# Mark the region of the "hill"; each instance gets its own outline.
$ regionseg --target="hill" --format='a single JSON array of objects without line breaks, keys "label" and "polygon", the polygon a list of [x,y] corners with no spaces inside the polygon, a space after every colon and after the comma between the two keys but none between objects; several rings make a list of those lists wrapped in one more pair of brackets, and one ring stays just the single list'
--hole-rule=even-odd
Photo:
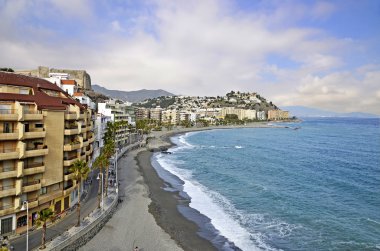
[{"label": "hill", "polygon": [[108,89],[98,85],[92,85],[93,90],[97,93],[100,93],[107,96],[124,101],[133,102],[131,103],[140,102],[144,100],[164,96],[175,96],[175,95],[171,93],[161,89],[155,90],[148,90],[144,89],[136,91],[130,91],[110,90]]}]

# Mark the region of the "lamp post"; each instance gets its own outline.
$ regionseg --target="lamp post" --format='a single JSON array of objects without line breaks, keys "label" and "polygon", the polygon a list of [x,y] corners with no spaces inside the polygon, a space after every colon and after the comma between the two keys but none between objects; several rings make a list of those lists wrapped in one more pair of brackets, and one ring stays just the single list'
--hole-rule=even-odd
[{"label": "lamp post", "polygon": [[98,181],[100,178],[100,174],[101,176],[101,189],[102,197],[101,195],[102,203],[101,201],[102,206],[102,210],[104,210],[104,200],[103,185],[103,173],[101,172],[99,172],[97,178]]},{"label": "lamp post", "polygon": [[116,185],[116,194],[118,194],[118,152],[119,148],[114,149],[116,150],[116,154],[115,167]]},{"label": "lamp post", "polygon": [[[22,209],[22,211],[26,209],[27,223],[26,241],[26,251],[28,251],[28,236],[29,238],[28,234],[29,224],[28,207],[28,201],[24,201],[22,204],[21,211]],[[26,204],[26,208],[25,206]]]}]

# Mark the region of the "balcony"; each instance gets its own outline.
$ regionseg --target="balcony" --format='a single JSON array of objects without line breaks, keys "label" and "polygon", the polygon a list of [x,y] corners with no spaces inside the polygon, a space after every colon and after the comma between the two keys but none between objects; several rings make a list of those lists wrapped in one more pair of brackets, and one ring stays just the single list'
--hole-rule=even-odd
[{"label": "balcony", "polygon": [[14,131],[4,132],[0,132],[0,140],[17,140],[18,138],[18,130],[12,130]]},{"label": "balcony", "polygon": [[34,163],[28,164],[28,165],[24,167],[23,174],[26,175],[30,175],[34,174],[43,173],[45,172],[45,166],[43,162],[39,162],[41,163]]},{"label": "balcony", "polygon": [[71,144],[65,144],[64,147],[64,151],[71,151],[81,148],[81,143],[78,141],[74,141],[74,142],[69,143]]},{"label": "balcony", "polygon": [[0,167],[0,180],[2,179],[13,178],[17,177],[17,171],[16,167],[14,167],[10,169],[6,169],[6,170],[2,167]]},{"label": "balcony", "polygon": [[94,135],[92,135],[89,139],[89,143],[93,143],[95,139]]},{"label": "balcony", "polygon": [[35,199],[31,199],[29,200],[28,198],[28,205],[29,209],[37,207],[39,204],[38,198],[33,198]]},{"label": "balcony", "polygon": [[91,144],[90,146],[87,150],[86,148],[86,154],[87,156],[91,155],[92,151],[93,153],[93,148]]},{"label": "balcony", "polygon": [[77,118],[77,113],[75,112],[66,112],[65,115],[65,120],[76,120]]},{"label": "balcony", "polygon": [[0,148],[0,162],[1,160],[5,160],[18,159],[19,157],[19,148],[18,150],[15,146],[14,148]]},{"label": "balcony", "polygon": [[24,121],[31,120],[42,120],[43,118],[43,114],[39,111],[24,110],[24,117],[23,115]]},{"label": "balcony", "polygon": [[68,195],[75,189],[75,185],[74,182],[70,181],[69,183],[64,186],[63,195],[63,196],[67,196]]},{"label": "balcony", "polygon": [[48,154],[48,149],[46,145],[42,145],[44,146],[40,146],[36,149],[37,148],[27,148],[25,152],[24,158],[32,157],[43,156]]},{"label": "balcony", "polygon": [[15,185],[11,185],[7,186],[0,186],[0,198],[2,198],[10,196],[16,195],[16,190]]},{"label": "balcony", "polygon": [[30,139],[41,138],[45,138],[46,134],[46,131],[42,130],[44,131],[38,131],[24,132],[24,136],[23,139]]},{"label": "balcony", "polygon": [[84,139],[83,143],[83,147],[87,147],[89,144],[89,140],[88,139]]},{"label": "balcony", "polygon": [[40,180],[38,180],[34,181],[25,183],[23,183],[22,192],[25,193],[33,191],[37,191],[37,190],[41,189],[41,185]]},{"label": "balcony", "polygon": [[64,135],[76,135],[80,133],[80,129],[79,131],[78,127],[70,129],[65,129],[64,131]]},{"label": "balcony", "polygon": [[42,195],[39,196],[38,200],[40,205],[53,200],[57,198],[62,197],[62,190],[58,190],[56,191],[50,192],[46,194]]},{"label": "balcony", "polygon": [[1,206],[0,207],[0,216],[2,216],[14,213],[14,206],[12,205],[3,205]]},{"label": "balcony", "polygon": [[74,173],[66,172],[68,173],[64,174],[64,181],[68,181],[73,179],[75,175]]},{"label": "balcony", "polygon": [[78,157],[76,156],[72,156],[74,157],[64,157],[64,166],[71,166],[77,159],[78,161]]},{"label": "balcony", "polygon": [[18,116],[17,111],[16,109],[0,109],[0,121],[16,121],[18,120]]},{"label": "balcony", "polygon": [[88,130],[86,125],[82,125],[81,128],[81,133],[84,133],[88,131],[86,130]]}]

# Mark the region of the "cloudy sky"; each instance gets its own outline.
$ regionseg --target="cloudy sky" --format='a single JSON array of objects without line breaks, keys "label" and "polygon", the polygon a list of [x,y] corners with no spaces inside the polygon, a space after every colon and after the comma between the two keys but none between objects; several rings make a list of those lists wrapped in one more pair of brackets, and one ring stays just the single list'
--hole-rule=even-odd
[{"label": "cloudy sky", "polygon": [[0,0],[0,67],[11,67],[15,69],[35,68],[40,65],[58,68],[85,69],[91,75],[93,84],[98,84],[110,89],[128,90],[149,89],[162,89],[178,94],[203,96],[222,95],[231,90],[258,92],[279,105],[301,105],[343,112],[360,111],[380,114],[380,0],[297,1],[213,0],[134,0]]}]

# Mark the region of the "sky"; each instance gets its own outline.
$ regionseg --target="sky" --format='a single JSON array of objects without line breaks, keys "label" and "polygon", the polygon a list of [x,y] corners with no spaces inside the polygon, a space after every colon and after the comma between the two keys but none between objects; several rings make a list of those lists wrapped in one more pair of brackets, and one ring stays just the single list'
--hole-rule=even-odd
[{"label": "sky", "polygon": [[0,0],[0,67],[10,67],[14,69],[34,69],[40,66],[70,69],[84,69],[91,75],[92,83],[111,89],[129,91],[143,89],[163,89],[178,95],[211,96],[223,95],[232,90],[257,92],[279,106],[300,105],[340,112],[351,112],[358,111],[380,114],[380,0],[293,1],[281,0],[145,0]]}]

